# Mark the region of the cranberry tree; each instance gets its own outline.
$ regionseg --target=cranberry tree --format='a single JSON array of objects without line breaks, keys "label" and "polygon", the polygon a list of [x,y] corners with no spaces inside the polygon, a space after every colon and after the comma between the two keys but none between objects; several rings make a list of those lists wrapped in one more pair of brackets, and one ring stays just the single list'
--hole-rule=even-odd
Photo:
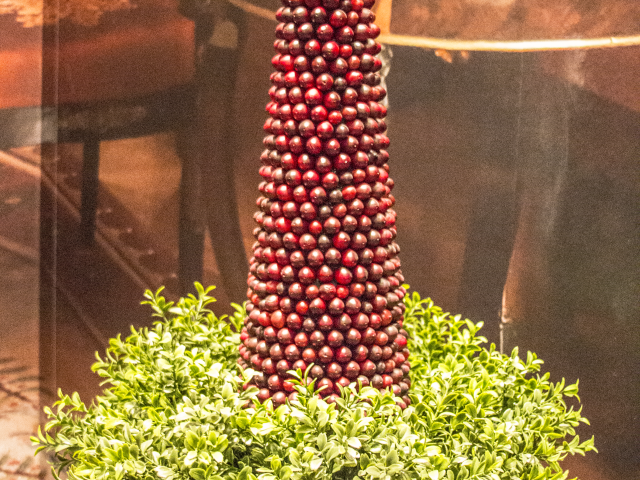
[{"label": "cranberry tree", "polygon": [[329,402],[335,400],[341,386],[356,382],[382,389],[391,388],[402,408],[408,404],[409,370],[406,330],[402,329],[405,292],[398,254],[392,180],[389,176],[386,107],[380,103],[387,94],[381,83],[380,44],[375,40],[381,33],[371,9],[375,0],[285,0],[277,13],[274,72],[271,76],[264,143],[259,173],[264,180],[260,183],[254,243],[248,278],[247,318],[241,336],[240,363],[257,371],[252,381],[260,390],[258,396],[261,401],[271,398],[276,406],[297,395],[287,371],[310,368],[309,374]]}]

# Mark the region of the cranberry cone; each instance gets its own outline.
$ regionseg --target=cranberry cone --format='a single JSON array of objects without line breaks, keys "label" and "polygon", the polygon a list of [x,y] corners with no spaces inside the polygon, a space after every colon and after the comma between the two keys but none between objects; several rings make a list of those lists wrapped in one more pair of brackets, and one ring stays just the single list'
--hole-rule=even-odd
[{"label": "cranberry cone", "polygon": [[260,371],[251,383],[261,388],[259,398],[280,404],[293,392],[287,369],[313,365],[309,373],[325,388],[322,396],[335,396],[339,385],[357,382],[403,395],[400,405],[405,405],[410,382],[406,331],[402,328],[405,292],[397,253],[395,200],[391,192],[395,182],[389,177],[389,140],[385,133],[386,107],[379,102],[387,96],[380,79],[379,45],[375,40],[379,32],[372,9],[374,0],[284,0],[277,17],[281,22],[276,29],[276,52],[271,61],[276,70],[271,76],[270,99],[259,172],[263,180],[257,202],[255,239],[248,278],[247,316],[242,334],[240,365]]}]

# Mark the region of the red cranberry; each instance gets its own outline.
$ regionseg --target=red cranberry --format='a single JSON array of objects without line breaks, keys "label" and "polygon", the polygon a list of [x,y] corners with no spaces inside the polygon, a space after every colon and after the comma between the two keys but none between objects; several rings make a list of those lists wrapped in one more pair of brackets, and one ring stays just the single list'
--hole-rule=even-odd
[{"label": "red cranberry", "polygon": [[299,330],[302,326],[302,318],[298,314],[294,312],[289,314],[286,319],[286,323],[289,328],[295,330],[295,331]]},{"label": "red cranberry", "polygon": [[352,352],[351,349],[345,346],[344,346],[337,348],[335,357],[337,361],[341,363],[345,363],[351,360],[352,356]]},{"label": "red cranberry", "polygon": [[407,344],[407,340],[405,336],[400,335],[395,338],[394,343],[399,347],[397,348],[401,349],[405,348]]},{"label": "red cranberry", "polygon": [[375,341],[376,345],[383,346],[387,345],[389,339],[387,334],[381,331],[380,331],[378,332],[377,332]]},{"label": "red cranberry", "polygon": [[400,394],[404,396],[408,391],[409,390],[409,386],[404,382],[399,382],[398,385],[400,388]]},{"label": "red cranberry", "polygon": [[302,357],[305,362],[308,363],[314,363],[316,360],[317,356],[315,350],[311,348],[306,348],[302,353]]},{"label": "red cranberry", "polygon": [[259,390],[257,397],[260,402],[264,402],[270,398],[271,396],[271,394],[269,390],[265,388]]},{"label": "red cranberry", "polygon": [[384,388],[384,381],[382,376],[377,374],[371,378],[371,385],[375,388],[380,389]]},{"label": "red cranberry", "polygon": [[325,254],[325,260],[327,264],[334,267],[339,265],[341,261],[341,254],[339,250],[335,248],[329,248]]},{"label": "red cranberry", "polygon": [[358,384],[362,387],[368,387],[370,384],[370,379],[363,375],[360,375],[356,380]]},{"label": "red cranberry", "polygon": [[269,389],[273,391],[277,391],[282,389],[282,383],[280,377],[277,375],[273,375],[269,377],[268,381],[268,385]]},{"label": "red cranberry", "polygon": [[327,364],[325,363],[329,363],[333,360],[334,356],[334,353],[332,348],[326,345],[325,346],[321,348],[318,352],[318,357],[321,362]]},{"label": "red cranberry", "polygon": [[273,394],[272,400],[274,404],[274,407],[280,406],[286,402],[286,394],[282,392],[277,392]]},{"label": "red cranberry", "polygon": [[329,378],[334,380],[339,378],[342,374],[342,368],[338,363],[332,362],[327,368],[327,375]]},{"label": "red cranberry", "polygon": [[285,317],[282,311],[276,311],[271,314],[270,319],[271,325],[276,328],[283,328],[285,325]]},{"label": "red cranberry", "polygon": [[[343,267],[342,267],[337,270],[335,274],[335,281],[342,285],[347,285],[351,282],[352,278],[352,274],[347,268]],[[335,246],[335,242],[334,240],[334,244]]]},{"label": "red cranberry", "polygon": [[339,330],[343,331],[347,331],[350,327],[352,323],[351,317],[349,315],[345,314],[341,314],[336,320],[333,325]]},{"label": "red cranberry", "polygon": [[314,220],[309,223],[308,229],[310,233],[315,236],[319,235],[323,230],[322,223],[317,220]]},{"label": "red cranberry", "polygon": [[[325,189],[322,187],[314,187],[309,194],[309,198],[314,204],[319,205],[323,204],[326,200],[327,196]],[[314,153],[320,153],[320,149],[318,151]],[[313,137],[316,138],[318,137]]]},{"label": "red cranberry", "polygon": [[354,315],[360,312],[362,304],[361,303],[357,298],[353,297],[349,297],[345,303],[345,311],[347,314]]},{"label": "red cranberry", "polygon": [[269,326],[264,329],[263,334],[266,341],[270,343],[274,343],[276,341],[277,337],[277,333],[275,329],[271,326]]},{"label": "red cranberry", "polygon": [[[333,36],[334,32],[333,28],[328,24],[321,24],[316,30],[317,38],[321,41],[325,42],[331,40]],[[280,64],[282,65],[282,60],[280,60]],[[342,42],[345,43],[347,42]]]},{"label": "red cranberry", "polygon": [[393,379],[394,383],[399,384],[402,379],[403,379],[404,375],[401,369],[397,368],[393,368],[391,372],[391,378]]},{"label": "red cranberry", "polygon": [[351,268],[357,265],[358,261],[358,255],[354,250],[350,249],[349,249],[342,253],[342,264],[346,267]]},{"label": "red cranberry", "polygon": [[337,218],[333,217],[328,217],[325,221],[323,225],[323,228],[325,232],[329,235],[333,235],[339,232],[341,226],[340,222]]},{"label": "red cranberry", "polygon": [[262,370],[265,374],[270,375],[276,373],[276,367],[271,358],[266,358],[262,363]]},{"label": "red cranberry", "polygon": [[315,82],[317,88],[324,92],[330,91],[334,83],[333,77],[330,75],[325,73],[320,75],[319,75]]},{"label": "red cranberry", "polygon": [[315,365],[310,369],[309,374],[311,378],[319,378],[323,377],[325,373],[323,368],[319,365]]},{"label": "red cranberry", "polygon": [[[332,315],[338,315],[342,314],[343,311],[345,306],[344,302],[339,298],[333,298],[330,303],[328,307],[328,312]],[[334,289],[335,291],[335,286]]]},{"label": "red cranberry", "polygon": [[327,338],[327,342],[330,347],[335,347],[333,348],[340,347],[344,343],[344,339],[343,334],[336,330],[332,330],[328,335]]},{"label": "red cranberry", "polygon": [[345,372],[345,376],[351,380],[355,380],[360,373],[360,367],[357,362],[353,361],[351,361],[346,365]]},{"label": "red cranberry", "polygon": [[300,359],[300,352],[297,346],[295,345],[289,345],[285,348],[284,355],[285,353],[285,358],[290,362],[294,362]]},{"label": "red cranberry", "polygon": [[320,105],[318,105],[312,109],[310,113],[310,117],[313,121],[317,122],[321,122],[326,120],[328,116],[328,114],[327,110],[324,106]]},{"label": "red cranberry", "polygon": [[321,331],[326,332],[330,331],[333,327],[333,322],[334,324],[333,318],[329,315],[322,315],[318,321],[317,323],[318,327]]},{"label": "red cranberry", "polygon": [[315,275],[312,269],[308,267],[304,266],[306,267],[301,268],[298,274],[299,281],[302,283],[307,285],[312,283],[315,279]]},{"label": "red cranberry", "polygon": [[376,365],[370,360],[365,360],[365,361],[361,363],[360,367],[362,375],[364,375],[370,378],[371,377],[376,373]]},{"label": "red cranberry", "polygon": [[366,314],[362,313],[359,313],[354,316],[353,321],[353,327],[359,330],[363,330],[367,328],[369,324],[369,318]]},{"label": "red cranberry", "polygon": [[325,9],[325,8],[318,6],[312,10],[310,14],[310,20],[315,24],[321,24],[326,22],[327,20],[327,13]]},{"label": "red cranberry", "polygon": [[392,348],[388,346],[384,346],[383,348],[382,346],[382,358],[383,360],[387,360],[390,359],[393,354],[393,350]]},{"label": "red cranberry", "polygon": [[304,293],[304,289],[301,283],[294,283],[290,285],[288,289],[288,293],[290,297],[291,298],[295,300],[299,300],[303,297]]},{"label": "red cranberry", "polygon": [[[325,337],[323,333],[317,330],[312,333],[311,334],[309,338],[310,345],[315,348],[319,348],[323,346],[325,342]],[[307,359],[304,360],[307,361]]]},{"label": "red cranberry", "polygon": [[340,56],[344,58],[349,58],[353,53],[353,49],[352,45],[344,44],[340,46]]},{"label": "red cranberry", "polygon": [[269,356],[270,356],[272,360],[277,361],[282,360],[284,357],[284,353],[282,347],[277,343],[271,346],[269,352]]},{"label": "red cranberry", "polygon": [[332,381],[328,378],[322,378],[317,384],[316,386],[318,390],[321,390],[320,393],[323,396],[327,396],[334,392],[334,385]]},{"label": "red cranberry", "polygon": [[345,44],[350,43],[354,38],[354,32],[352,28],[348,26],[345,26],[338,29],[336,36],[336,40],[340,43]]},{"label": "red cranberry", "polygon": [[320,315],[325,312],[326,308],[326,304],[323,300],[319,298],[315,298],[310,302],[309,306],[309,310],[312,315]]},{"label": "red cranberry", "polygon": [[299,332],[295,337],[294,341],[297,346],[301,348],[305,347],[309,344],[309,340],[307,334],[303,332]]},{"label": "red cranberry", "polygon": [[319,289],[319,294],[322,299],[326,301],[330,301],[335,298],[336,292],[336,288],[333,284],[328,283],[322,284]]},{"label": "red cranberry", "polygon": [[333,279],[333,273],[332,269],[328,266],[326,265],[322,265],[318,271],[317,277],[319,281],[324,283],[331,282]]},{"label": "red cranberry", "polygon": [[269,348],[266,342],[266,341],[263,340],[258,342],[256,346],[255,351],[257,353],[262,357],[267,357],[269,352]]},{"label": "red cranberry", "polygon": [[322,53],[323,57],[329,61],[335,60],[339,56],[340,48],[336,42],[332,41],[329,41],[323,44]]},{"label": "red cranberry", "polygon": [[353,350],[353,357],[355,361],[361,362],[367,359],[369,354],[369,350],[366,346],[362,345],[357,345]]},{"label": "red cranberry", "polygon": [[304,95],[305,102],[309,105],[317,105],[322,103],[323,96],[321,92],[316,88],[311,88],[306,91]]},{"label": "red cranberry", "polygon": [[389,325],[384,329],[384,333],[388,336],[388,342],[392,342],[395,340],[399,333],[397,327],[393,325]]},{"label": "red cranberry", "polygon": [[335,382],[336,384],[345,388],[349,386],[351,382],[347,377],[343,376]]},{"label": "red cranberry", "polygon": [[395,366],[395,362],[391,359],[390,359],[385,362],[385,366],[384,373],[390,374],[394,369],[396,365]]},{"label": "red cranberry", "polygon": [[382,348],[381,348],[377,345],[373,345],[369,350],[369,359],[374,361],[375,362],[376,362],[382,358]]},{"label": "red cranberry", "polygon": [[342,10],[336,10],[332,12],[329,20],[331,25],[335,28],[339,28],[345,26],[347,23],[347,14]]},{"label": "red cranberry", "polygon": [[284,391],[288,393],[295,391],[295,384],[290,380],[284,380],[282,383]]},{"label": "red cranberry", "polygon": [[292,370],[299,370],[303,372],[306,370],[307,366],[306,362],[303,360],[298,360],[294,362],[292,366]]},{"label": "red cranberry", "polygon": [[258,387],[261,388],[266,388],[268,385],[267,381],[267,377],[261,372],[258,372],[254,375],[253,380]]},{"label": "red cranberry", "polygon": [[365,286],[361,283],[352,283],[349,287],[349,294],[352,296],[357,298],[362,297],[365,291]]},{"label": "red cranberry", "polygon": [[348,332],[346,338],[346,344],[349,345],[354,346],[359,344],[361,340],[361,333],[357,330],[355,328],[351,328]]},{"label": "red cranberry", "polygon": [[392,358],[396,364],[397,365],[401,366],[405,361],[406,360],[404,356],[401,352],[396,352],[392,357]]}]

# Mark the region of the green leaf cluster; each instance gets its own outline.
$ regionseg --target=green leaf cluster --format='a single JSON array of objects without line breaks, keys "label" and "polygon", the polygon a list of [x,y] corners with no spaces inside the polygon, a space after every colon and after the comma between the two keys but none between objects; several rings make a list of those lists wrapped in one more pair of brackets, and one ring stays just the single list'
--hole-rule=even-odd
[{"label": "green leaf cluster", "polygon": [[508,356],[482,346],[485,340],[477,334],[482,325],[448,315],[416,294],[406,297],[407,312],[404,326],[411,335],[412,369],[411,406],[401,411],[391,393],[351,384],[335,404],[326,404],[305,372],[294,372],[298,399],[274,410],[272,402],[258,403],[255,388],[242,388],[252,371],[241,371],[237,366],[239,334],[245,311],[237,304],[233,316],[217,318],[206,306],[215,300],[197,283],[198,295],[184,298],[173,305],[158,293],[146,292],[147,302],[160,319],[150,328],[134,329],[126,339],[112,339],[105,356],[93,366],[108,388],[87,407],[77,395],[63,395],[47,413],[49,421],[32,441],[53,456],[56,477],[64,469],[71,480],[141,479],[186,480],[405,480],[413,479],[436,480],[535,480],[568,478],[559,463],[566,455],[595,450],[592,439],[581,444],[573,429],[586,420],[564,400],[577,394],[577,385],[551,384],[548,374],[540,375],[540,361],[530,352],[523,361],[516,350]]}]

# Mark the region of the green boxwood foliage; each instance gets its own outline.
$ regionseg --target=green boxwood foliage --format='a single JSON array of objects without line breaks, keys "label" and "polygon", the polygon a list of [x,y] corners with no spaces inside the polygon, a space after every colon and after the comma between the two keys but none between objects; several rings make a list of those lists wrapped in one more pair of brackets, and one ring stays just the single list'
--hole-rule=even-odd
[{"label": "green boxwood foliage", "polygon": [[252,372],[241,372],[237,365],[239,334],[244,316],[243,308],[236,304],[233,316],[217,318],[207,308],[211,290],[196,284],[199,296],[190,296],[172,304],[158,293],[146,292],[147,302],[160,319],[150,328],[134,329],[126,339],[113,338],[104,358],[99,357],[93,368],[109,387],[87,407],[77,395],[63,395],[47,413],[49,421],[33,442],[53,456],[54,474],[66,469],[69,479],[114,480],[128,479],[199,480],[325,480],[333,479],[518,480],[566,479],[568,475],[558,463],[567,455],[595,450],[592,439],[581,443],[573,429],[586,420],[563,399],[577,395],[577,385],[551,384],[548,374],[539,375],[541,362],[531,353],[521,360],[516,349],[508,356],[482,346],[486,339],[478,335],[481,325],[449,315],[415,293],[406,297],[407,308],[405,326],[411,335],[412,369],[411,407],[401,411],[391,393],[350,385],[336,404],[327,404],[317,393],[304,372],[296,371],[298,400],[274,410],[270,401],[262,405],[254,400],[257,390],[241,388]]}]

